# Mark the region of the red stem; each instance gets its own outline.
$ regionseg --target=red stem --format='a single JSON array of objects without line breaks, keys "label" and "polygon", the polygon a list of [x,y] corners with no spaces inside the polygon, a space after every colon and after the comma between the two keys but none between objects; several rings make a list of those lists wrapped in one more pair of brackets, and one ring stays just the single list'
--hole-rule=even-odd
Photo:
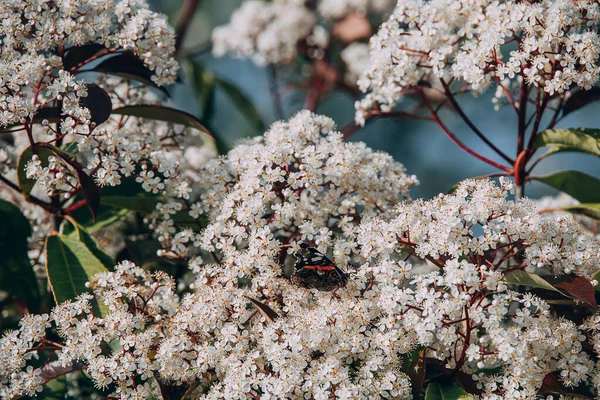
[{"label": "red stem", "polygon": [[431,104],[425,96],[422,97],[425,99],[426,105],[430,112],[434,121],[438,124],[445,134],[460,148],[469,154],[482,161],[494,167],[509,173],[511,172],[511,169],[505,166],[487,158],[474,151],[460,141],[445,125],[441,120],[434,109],[432,108]]},{"label": "red stem", "polygon": [[512,164],[515,162],[510,158],[489,140],[474,124],[468,117],[457,102],[454,96],[450,90],[449,85],[442,79],[439,80],[444,88],[444,92],[447,98],[453,106],[459,115],[471,130],[485,143],[500,156],[509,163]]}]

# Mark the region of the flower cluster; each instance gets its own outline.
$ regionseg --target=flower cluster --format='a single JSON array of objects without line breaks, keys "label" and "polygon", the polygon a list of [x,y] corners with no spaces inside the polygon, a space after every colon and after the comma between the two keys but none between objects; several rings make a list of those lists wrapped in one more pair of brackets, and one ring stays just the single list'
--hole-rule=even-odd
[{"label": "flower cluster", "polygon": [[[225,157],[212,160],[197,172],[200,177],[195,186],[201,199],[191,204],[189,212],[193,219],[204,213],[213,222],[200,234],[191,234],[189,230],[170,235],[174,230],[171,216],[177,204],[160,209],[153,228],[165,237],[168,250],[185,256],[188,245],[202,245],[209,251],[217,249],[225,254],[254,235],[265,236],[262,240],[270,240],[268,235],[275,234],[276,238],[293,245],[300,241],[311,240],[323,251],[333,246],[336,260],[345,264],[351,251],[341,238],[352,234],[359,220],[377,214],[385,215],[400,201],[408,198],[408,189],[417,182],[416,178],[405,174],[404,168],[387,154],[372,151],[362,143],[344,143],[341,133],[335,131],[334,121],[302,110],[287,122],[276,122],[265,135],[240,143]],[[243,227],[230,225],[232,220]],[[241,258],[239,262],[247,264],[248,260]],[[263,246],[258,242],[252,245]]]},{"label": "flower cluster", "polygon": [[228,25],[215,28],[213,32],[213,51],[215,55],[221,56],[228,52],[232,52],[241,57],[250,57],[259,65],[289,62],[296,54],[296,46],[299,41],[309,36],[314,29],[316,20],[313,14],[301,4],[283,1],[271,3],[258,0],[252,0],[243,3],[241,7],[234,12]]},{"label": "flower cluster", "polygon": [[[600,266],[597,254],[600,245],[591,235],[584,235],[577,223],[569,216],[538,215],[534,203],[528,200],[514,202],[505,200],[512,185],[505,181],[500,188],[488,181],[474,180],[462,182],[453,195],[441,195],[429,201],[416,201],[398,206],[396,218],[388,220],[375,218],[362,225],[358,237],[363,257],[377,260],[375,264],[357,272],[371,273],[378,282],[381,276],[404,277],[407,268],[405,252],[407,247],[420,259],[430,264],[430,272],[414,276],[409,287],[373,286],[388,293],[381,307],[397,316],[398,329],[413,337],[418,346],[426,346],[428,355],[442,361],[446,368],[471,374],[484,399],[516,399],[527,398],[537,392],[547,374],[559,371],[564,386],[573,387],[587,380],[595,364],[583,348],[586,337],[572,321],[554,317],[545,301],[530,293],[520,293],[509,289],[504,279],[514,270],[544,275],[560,275],[572,273],[589,278]],[[481,372],[495,369],[499,372],[492,374]]]},{"label": "flower cluster", "polygon": [[[161,317],[173,312],[177,307],[179,300],[172,290],[174,284],[171,278],[161,273],[151,274],[127,262],[117,265],[116,272],[99,274],[89,283],[107,310],[104,316],[93,313],[92,294],[81,294],[76,300],[63,303],[53,309],[51,315],[28,316],[21,320],[19,330],[7,333],[0,342],[0,357],[2,364],[0,371],[0,396],[9,397],[27,395],[34,395],[42,389],[43,379],[43,367],[35,370],[30,366],[26,366],[27,360],[40,357],[49,350],[53,350],[56,356],[44,361],[45,366],[53,362],[67,368],[77,361],[83,362],[97,387],[104,388],[115,382],[117,386],[116,392],[123,398],[147,398],[160,392],[154,381],[148,382],[155,369],[150,352],[155,349],[158,341],[164,338],[161,331]],[[53,327],[63,339],[63,344],[49,342],[45,337],[46,329]],[[115,340],[120,344],[115,348]]]},{"label": "flower cluster", "polygon": [[[331,43],[332,36],[338,36],[344,42],[352,42],[369,36],[372,28],[364,16],[368,14],[377,16],[379,20],[391,10],[392,0],[320,0],[314,5],[306,2],[294,0],[277,0],[273,2],[267,2],[260,0],[245,1],[233,14],[229,24],[215,28],[213,32],[213,51],[218,57],[230,52],[239,57],[250,58],[258,65],[275,64],[288,64],[299,54],[307,56],[312,59],[320,59],[326,56]],[[354,85],[356,80],[351,81],[352,71],[347,79]],[[346,17],[352,18],[341,25]],[[353,31],[345,34],[339,30]],[[363,53],[363,62],[367,55]],[[359,54],[354,52],[354,58]]]},{"label": "flower cluster", "polygon": [[363,124],[365,115],[375,107],[388,112],[401,98],[404,92],[424,82],[440,79],[448,81],[455,79],[461,80],[470,90],[481,92],[493,84],[500,86],[499,96],[511,96],[515,89],[511,83],[524,81],[528,84],[540,88],[549,95],[562,95],[573,87],[589,89],[598,81],[600,70],[598,63],[600,39],[598,32],[600,17],[600,7],[596,1],[544,0],[535,2],[478,0],[474,1],[435,0],[431,1],[410,0],[399,2],[393,14],[370,41],[370,66],[359,81],[360,90],[369,93],[357,105],[356,121]]},{"label": "flower cluster", "polygon": [[[74,75],[78,67],[73,60],[84,46],[100,46],[95,51],[105,54],[132,52],[152,71],[152,80],[159,85],[175,82],[178,66],[174,58],[174,32],[162,16],[150,11],[145,1],[61,1],[53,2],[26,0],[10,0],[3,7],[1,13],[3,23],[0,29],[2,40],[2,59],[0,63],[0,125],[13,127],[14,144],[3,144],[0,153],[3,163],[0,173],[9,174],[16,168],[16,159],[26,147],[41,143],[63,143],[80,140],[80,151],[96,148],[99,141],[116,151],[123,151],[127,154],[140,145],[136,142],[116,148],[108,142],[106,131],[93,131],[96,127],[90,110],[85,105],[89,93],[87,84]],[[49,196],[64,194],[69,199],[77,180],[64,161],[57,157],[49,160],[32,159],[27,166],[27,177],[41,182],[39,186]],[[108,159],[102,166],[99,159],[88,167],[101,184],[116,184],[120,181],[114,174],[116,163]],[[131,175],[132,164],[139,160],[141,155],[130,155],[126,161],[119,160],[125,176]],[[101,98],[107,94],[95,86],[93,95]],[[60,118],[55,127],[48,120]],[[93,51],[87,51],[89,57],[95,55]]]}]

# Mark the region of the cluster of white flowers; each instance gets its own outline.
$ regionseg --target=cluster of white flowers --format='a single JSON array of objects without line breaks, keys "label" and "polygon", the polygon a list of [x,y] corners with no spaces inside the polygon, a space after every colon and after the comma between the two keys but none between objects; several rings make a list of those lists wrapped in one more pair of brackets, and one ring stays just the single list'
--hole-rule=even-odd
[{"label": "cluster of white flowers", "polygon": [[[213,29],[213,53],[219,57],[229,52],[239,57],[250,58],[258,65],[290,63],[299,53],[318,59],[324,56],[331,39],[332,29],[336,22],[351,14],[376,15],[380,18],[391,11],[392,0],[319,0],[316,4],[295,0],[277,0],[270,2],[259,0],[251,0],[243,3],[241,7],[233,13],[230,23]],[[349,25],[347,29],[356,29]]]},{"label": "cluster of white flowers", "polygon": [[[44,364],[56,362],[67,368],[73,365],[74,361],[83,361],[97,388],[105,388],[113,382],[117,384],[117,393],[123,398],[148,398],[159,393],[155,381],[146,382],[155,370],[150,352],[156,349],[156,345],[163,336],[161,330],[161,317],[173,313],[177,307],[179,300],[173,291],[174,283],[171,278],[161,273],[151,274],[127,261],[117,266],[115,273],[98,274],[90,284],[107,310],[105,316],[94,315],[92,308],[92,294],[82,294],[76,300],[63,303],[53,309],[51,315],[27,316],[20,321],[20,330],[8,332],[0,342],[0,397],[12,398],[16,396],[33,395],[42,390],[43,379],[42,368],[34,370],[26,361],[34,358],[39,359],[41,349],[56,355],[46,360],[42,360]],[[46,329],[54,327],[63,340],[63,344],[45,341]]]},{"label": "cluster of white flowers", "polygon": [[[583,349],[584,336],[573,322],[555,318],[544,301],[531,294],[510,291],[502,278],[512,270],[523,270],[534,273],[559,275],[573,273],[589,278],[600,266],[598,241],[589,235],[584,235],[576,222],[569,216],[538,215],[534,203],[525,199],[516,203],[505,200],[512,185],[504,181],[501,188],[488,181],[475,180],[462,183],[453,195],[441,195],[429,201],[417,201],[403,204],[397,208],[397,216],[390,220],[375,218],[361,225],[358,240],[364,258],[377,260],[374,265],[359,270],[357,274],[370,273],[377,277],[385,274],[403,278],[408,265],[402,261],[407,247],[412,248],[416,256],[436,267],[432,272],[413,277],[409,288],[388,287],[381,308],[394,311],[403,316],[398,321],[399,328],[412,335],[416,343],[427,347],[429,355],[443,361],[448,368],[459,368],[473,376],[486,399],[522,399],[538,391],[546,374],[560,370],[565,386],[576,386],[587,379],[594,363]],[[498,372],[490,375],[476,370],[496,368]]]},{"label": "cluster of white flowers", "polygon": [[404,91],[434,77],[446,79],[456,78],[463,81],[472,91],[481,92],[494,83],[503,87],[505,93],[512,91],[511,81],[524,79],[526,83],[541,88],[550,95],[561,94],[573,87],[589,89],[597,82],[600,72],[598,62],[600,43],[598,32],[600,17],[600,7],[596,1],[544,0],[535,2],[479,0],[408,0],[399,2],[393,14],[370,41],[370,66],[359,81],[360,90],[369,93],[357,105],[356,121],[363,124],[365,115],[376,106],[387,112],[400,100]]},{"label": "cluster of white flowers", "polygon": [[[576,207],[581,203],[565,193],[561,193],[556,196],[547,196],[533,200],[534,203],[540,213],[549,213],[557,217],[562,214],[564,216],[569,212],[564,209]],[[591,235],[596,236],[599,241],[600,239],[600,233],[597,220],[584,215],[573,214],[573,218],[581,224],[584,229],[580,234],[587,235]]]},{"label": "cluster of white flowers", "polygon": [[[107,136],[125,136],[105,129],[95,131],[90,110],[82,105],[89,92],[86,83],[75,76],[63,63],[77,47],[93,43],[103,45],[108,53],[131,51],[152,71],[152,80],[159,85],[175,82],[178,66],[174,58],[174,33],[163,17],[149,10],[145,1],[68,1],[10,0],[4,3],[0,15],[4,23],[0,26],[2,58],[0,62],[0,126],[13,126],[14,145],[2,145],[2,165],[0,172],[10,175],[22,150],[36,143],[62,143],[81,140],[79,151],[97,148],[102,141],[99,151],[109,148],[114,152],[122,151],[125,155],[119,161],[119,166],[125,176],[132,174],[133,164],[145,154],[132,154],[132,149],[154,145],[153,150],[160,148],[156,143],[142,144],[136,140],[121,140],[117,147]],[[73,193],[76,180],[74,174],[62,160],[56,157],[49,162],[33,159],[27,166],[27,178],[41,180],[40,186],[49,195],[64,193],[67,198]],[[119,183],[119,178],[115,176],[116,162],[111,159],[103,160],[91,160],[90,168],[101,185]],[[51,114],[39,124],[33,119],[44,107]],[[49,121],[58,117],[62,118],[55,128]],[[115,105],[115,96],[109,87]],[[96,90],[94,96],[102,96]]]},{"label": "cluster of white flowers", "polygon": [[347,70],[345,77],[346,82],[351,85],[355,85],[357,81],[365,70],[369,67],[369,48],[366,43],[356,42],[347,46],[341,53],[341,57],[345,64],[346,64]]},{"label": "cluster of white flowers", "polygon": [[213,29],[213,53],[218,56],[231,52],[240,57],[251,57],[256,64],[260,65],[282,63],[289,62],[296,54],[296,47],[299,41],[306,38],[314,29],[316,20],[313,14],[304,6],[293,1],[279,1],[270,3],[259,0],[251,0],[243,3],[241,7],[233,13],[230,24]]},{"label": "cluster of white flowers", "polygon": [[330,19],[341,19],[350,13],[356,12],[361,14],[374,13],[372,14],[384,15],[385,13],[390,11],[391,6],[393,6],[393,1],[389,0],[319,0],[317,6],[318,12],[322,17]]},{"label": "cluster of white flowers", "polygon": [[[173,252],[184,255],[188,246],[202,244],[208,251],[214,251],[214,238],[219,238],[218,250],[225,253],[253,236],[252,232],[268,235],[272,233],[294,245],[301,240],[312,240],[322,251],[334,245],[336,261],[345,263],[352,249],[337,241],[339,237],[351,235],[358,220],[377,214],[386,214],[400,201],[407,198],[410,187],[417,182],[416,177],[406,175],[402,165],[394,161],[390,155],[373,151],[361,143],[344,143],[341,133],[335,131],[334,121],[302,110],[287,122],[276,122],[265,135],[238,144],[227,156],[210,161],[196,173],[201,177],[195,186],[200,195],[200,200],[191,204],[190,215],[194,218],[203,213],[210,217],[212,223],[201,235],[192,233],[188,230],[171,235],[175,231],[170,217],[178,204],[163,208],[154,227],[166,240]],[[231,226],[232,219],[245,226],[245,228]]]}]

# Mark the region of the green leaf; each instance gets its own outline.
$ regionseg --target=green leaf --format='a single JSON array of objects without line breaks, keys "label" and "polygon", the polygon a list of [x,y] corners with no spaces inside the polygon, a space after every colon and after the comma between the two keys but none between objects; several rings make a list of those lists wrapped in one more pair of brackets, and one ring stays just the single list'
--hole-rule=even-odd
[{"label": "green leaf", "polygon": [[437,383],[433,382],[428,385],[427,390],[425,396],[425,400],[464,400],[473,399],[473,396],[468,393],[458,386],[450,384],[451,385],[441,385]]},{"label": "green leaf", "polygon": [[214,74],[200,63],[192,59],[188,59],[189,65],[192,74],[194,87],[195,91],[202,106],[202,118],[205,120],[211,116],[214,107],[215,82],[215,78]]},{"label": "green leaf", "polygon": [[164,202],[164,198],[161,196],[151,196],[153,195],[146,196],[140,195],[142,196],[107,196],[106,198],[102,198],[102,204],[116,208],[124,209],[137,212],[144,214],[149,214],[155,211],[157,204]]},{"label": "green leaf", "polygon": [[591,280],[595,280],[599,282],[599,284],[598,284],[594,287],[595,291],[600,291],[600,270],[598,271],[592,275]]},{"label": "green leaf", "polygon": [[0,243],[0,288],[8,292],[15,297],[25,301],[30,312],[38,312],[40,307],[40,294],[37,279],[28,256],[28,239],[31,234],[31,227],[29,222],[23,215],[18,207],[4,200],[0,200]]},{"label": "green leaf", "polygon": [[582,215],[593,219],[600,220],[600,203],[583,203],[573,206],[568,206],[560,209],[577,215]]},{"label": "green leaf", "polygon": [[263,133],[266,129],[265,124],[260,114],[252,102],[238,87],[223,79],[215,77],[215,83],[217,87],[223,90],[238,110],[243,114],[246,119],[258,133]]},{"label": "green leaf", "polygon": [[88,249],[108,270],[112,270],[114,268],[115,262],[111,257],[102,250],[96,240],[88,233],[84,227],[76,223],[71,222],[74,227],[75,227],[75,231],[70,234],[69,237],[77,239],[83,243]]},{"label": "green leaf", "polygon": [[541,276],[527,272],[523,270],[515,270],[508,273],[503,277],[503,281],[508,284],[512,284],[522,286],[527,286],[542,289],[553,291],[563,294],[561,292],[541,277]]},{"label": "green leaf", "polygon": [[74,141],[76,142],[71,142],[63,144],[60,148],[62,150],[63,150],[73,156],[74,155],[78,153],[79,153],[78,142]]},{"label": "green leaf", "polygon": [[534,143],[535,148],[551,146],[551,153],[570,151],[578,151],[600,156],[600,129],[579,128],[558,130],[552,129],[546,130],[538,134]]},{"label": "green leaf", "polygon": [[563,171],[534,178],[549,185],[569,195],[582,203],[600,203],[600,180],[594,177],[578,171]]},{"label": "green leaf", "polygon": [[76,238],[60,235],[50,235],[46,241],[46,269],[48,277],[56,303],[58,304],[74,298],[83,293],[89,291],[85,285],[95,274],[108,271],[102,263],[88,248],[86,244]]},{"label": "green leaf", "polygon": [[[147,214],[153,211],[158,203],[164,202],[163,196],[153,194],[146,192],[138,182],[133,178],[124,178],[120,185],[114,187],[110,186],[102,188],[102,195],[100,199],[100,205],[96,222],[91,221],[88,213],[81,208],[73,211],[69,214],[73,218],[90,233],[96,232],[96,231],[126,218],[134,212],[138,212]],[[68,233],[72,232],[71,224],[66,224],[63,229],[63,232]]]},{"label": "green leaf", "polygon": [[148,214],[155,211],[156,205],[166,201],[162,195],[153,194],[145,191],[140,183],[136,182],[134,178],[128,178],[123,180],[120,185],[113,187],[105,187],[102,194],[101,205],[119,209],[123,209],[144,214]]},{"label": "green leaf", "polygon": [[158,105],[138,105],[134,106],[125,106],[113,110],[113,114],[126,115],[137,117],[163,121],[182,125],[193,128],[199,131],[203,134],[204,145],[215,148],[215,141],[208,129],[204,126],[200,120],[191,114],[177,109]]}]

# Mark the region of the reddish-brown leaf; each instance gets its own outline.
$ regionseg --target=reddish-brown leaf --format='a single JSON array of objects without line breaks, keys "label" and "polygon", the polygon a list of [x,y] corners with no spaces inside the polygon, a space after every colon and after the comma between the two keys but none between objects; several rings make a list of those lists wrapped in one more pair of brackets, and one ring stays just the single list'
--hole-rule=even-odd
[{"label": "reddish-brown leaf", "polygon": [[595,292],[594,288],[586,278],[578,276],[570,276],[566,280],[554,284],[555,287],[563,291],[568,297],[586,304],[595,309],[599,308],[595,298]]}]

